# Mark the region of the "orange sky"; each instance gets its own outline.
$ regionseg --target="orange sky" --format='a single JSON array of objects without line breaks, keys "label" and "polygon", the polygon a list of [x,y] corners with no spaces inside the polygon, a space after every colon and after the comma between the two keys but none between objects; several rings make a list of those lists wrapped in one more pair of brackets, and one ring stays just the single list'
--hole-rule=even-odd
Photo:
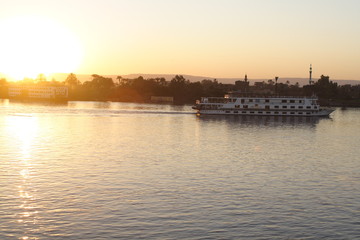
[{"label": "orange sky", "polygon": [[293,77],[307,77],[309,64],[313,64],[313,74],[316,78],[322,74],[328,75],[333,79],[360,79],[360,69],[357,65],[360,61],[360,18],[358,13],[360,1],[320,0],[315,1],[255,0],[251,1],[239,0],[196,0],[170,0],[101,0],[87,1],[83,0],[71,1],[20,0],[8,1],[0,0],[0,30],[3,36],[0,40],[0,49],[3,56],[0,61],[0,72],[15,75],[20,78],[25,74],[33,75],[39,72],[64,72],[108,74],[154,73],[173,74],[188,74],[218,78],[227,77],[242,77],[246,73],[254,78]]}]

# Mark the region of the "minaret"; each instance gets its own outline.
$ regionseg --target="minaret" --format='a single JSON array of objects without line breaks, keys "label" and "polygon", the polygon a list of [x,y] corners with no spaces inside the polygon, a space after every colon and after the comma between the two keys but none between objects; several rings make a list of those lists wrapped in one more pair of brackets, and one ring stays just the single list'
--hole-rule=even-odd
[{"label": "minaret", "polygon": [[313,84],[312,83],[312,64],[310,64],[309,78],[309,85]]},{"label": "minaret", "polygon": [[244,79],[245,83],[244,87],[245,85],[244,90],[246,92],[248,92],[249,86],[248,88],[249,84],[248,81],[247,74],[245,74],[245,78]]}]

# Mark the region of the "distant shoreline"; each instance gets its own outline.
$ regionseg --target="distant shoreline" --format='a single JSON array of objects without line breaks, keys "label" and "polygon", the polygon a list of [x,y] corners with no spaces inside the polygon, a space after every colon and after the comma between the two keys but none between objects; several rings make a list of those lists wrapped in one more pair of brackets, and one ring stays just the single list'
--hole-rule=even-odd
[{"label": "distant shoreline", "polygon": [[[117,76],[121,76],[124,78],[130,78],[128,79],[136,78],[140,76],[144,77],[145,79],[152,78],[165,78],[168,82],[178,74],[143,74],[139,73],[137,74],[122,74],[124,75],[118,74],[119,75],[112,74],[102,75],[102,76],[111,78],[115,80]],[[238,80],[243,80],[244,76],[237,78],[220,78],[205,76],[196,76],[194,75],[180,74],[185,78],[192,82],[201,81],[205,79],[211,80],[216,79],[219,83],[228,84],[232,84]],[[284,77],[280,76],[278,83],[286,83],[287,80],[291,84],[295,84],[298,82],[300,86],[306,85],[310,82],[308,78]],[[339,79],[331,80],[341,85],[348,85],[346,84],[355,85],[360,85],[360,80]],[[91,80],[93,74],[76,74],[76,75],[80,82],[84,83],[83,82]],[[256,82],[268,81],[272,77],[266,78],[251,78],[251,76],[248,76],[248,80],[252,85]],[[57,80],[65,79],[70,74],[66,73],[56,73],[53,77]]]},{"label": "distant shoreline", "polygon": [[[118,75],[116,78],[92,74],[92,79],[82,83],[75,74],[69,74],[65,80],[60,82],[53,79],[51,82],[43,78],[26,80],[15,83],[7,82],[5,78],[1,81],[0,90],[0,97],[7,98],[26,96],[38,98],[56,98],[58,97],[65,98],[69,101],[105,101],[122,102],[149,103],[166,99],[176,104],[193,104],[202,97],[221,97],[230,92],[237,91],[245,93],[252,93],[269,96],[273,95],[288,96],[308,96],[317,95],[321,106],[352,107],[360,107],[360,84],[356,85],[340,85],[336,82],[330,80],[329,76],[322,75],[317,81],[313,80],[310,84],[302,86],[297,82],[292,85],[288,80],[284,83],[276,78],[275,81],[271,79],[252,84],[245,74],[244,80],[238,80],[228,84],[221,83],[216,79],[204,79],[194,82],[187,78],[187,76],[177,75],[169,81],[164,78],[145,78],[141,76],[136,78],[126,78]],[[49,89],[54,87],[62,89],[59,90]],[[64,96],[59,96],[64,93]]]}]

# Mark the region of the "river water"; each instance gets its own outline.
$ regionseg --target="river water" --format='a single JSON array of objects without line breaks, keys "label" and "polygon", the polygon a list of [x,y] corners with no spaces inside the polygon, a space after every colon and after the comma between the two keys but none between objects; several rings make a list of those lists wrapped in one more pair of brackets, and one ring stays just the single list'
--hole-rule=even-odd
[{"label": "river water", "polygon": [[62,105],[11,102],[0,99],[0,239],[360,239],[360,109],[336,109],[329,118],[237,117],[196,116],[189,106],[180,106],[100,102],[72,102]]}]

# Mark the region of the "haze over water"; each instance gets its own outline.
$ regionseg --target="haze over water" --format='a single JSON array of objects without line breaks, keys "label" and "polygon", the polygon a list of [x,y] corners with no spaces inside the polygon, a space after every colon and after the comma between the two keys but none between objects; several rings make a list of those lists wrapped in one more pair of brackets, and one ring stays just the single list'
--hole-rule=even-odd
[{"label": "haze over water", "polygon": [[19,103],[0,100],[0,239],[229,239],[360,239],[360,151],[359,147],[360,109],[337,110],[328,118],[214,117],[195,116],[190,106],[182,106],[97,102],[70,102],[65,105]]}]

